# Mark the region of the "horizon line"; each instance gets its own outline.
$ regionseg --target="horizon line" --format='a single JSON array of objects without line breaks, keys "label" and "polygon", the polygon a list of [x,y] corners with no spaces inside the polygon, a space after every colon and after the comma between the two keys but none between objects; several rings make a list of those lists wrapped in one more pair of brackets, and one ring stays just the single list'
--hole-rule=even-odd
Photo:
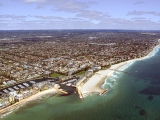
[{"label": "horizon line", "polygon": [[9,29],[11,30],[8,29],[4,30],[0,30],[1,31],[25,31],[38,30],[121,30],[124,31],[122,30],[127,31],[160,31],[160,30],[152,30],[154,29],[149,30],[137,29],[67,29],[63,28],[65,29]]}]

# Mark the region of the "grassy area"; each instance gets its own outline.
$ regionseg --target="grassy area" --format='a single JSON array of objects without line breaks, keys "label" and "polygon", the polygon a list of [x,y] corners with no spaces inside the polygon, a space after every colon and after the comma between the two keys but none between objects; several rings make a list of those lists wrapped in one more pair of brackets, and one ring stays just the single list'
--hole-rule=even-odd
[{"label": "grassy area", "polygon": [[64,76],[64,75],[57,73],[52,73],[51,75],[50,73],[50,77],[57,77]]},{"label": "grassy area", "polygon": [[112,65],[107,65],[109,66],[102,67],[102,70],[105,70],[110,68],[111,66]]},{"label": "grassy area", "polygon": [[86,71],[82,71],[76,74],[77,75],[81,75],[85,74]]}]

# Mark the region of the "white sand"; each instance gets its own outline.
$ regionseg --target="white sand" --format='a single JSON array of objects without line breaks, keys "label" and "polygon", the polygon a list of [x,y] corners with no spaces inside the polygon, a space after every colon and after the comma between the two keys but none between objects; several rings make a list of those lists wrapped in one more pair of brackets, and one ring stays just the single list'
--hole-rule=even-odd
[{"label": "white sand", "polygon": [[[128,64],[128,66],[131,62],[144,59],[151,55],[158,46],[159,48],[159,45],[157,45],[147,56],[131,60],[127,61],[117,64],[110,66],[112,67],[106,70],[101,70],[97,72],[90,78],[89,79],[80,89],[82,93],[83,96],[87,95],[85,94],[94,93],[100,93],[104,92],[104,89],[100,87],[103,84],[107,77],[111,76],[112,75],[115,69],[116,70],[117,70]],[[110,69],[114,69],[114,70],[110,70]]]},{"label": "white sand", "polygon": [[[120,67],[125,65],[129,62],[125,61],[127,62],[124,62],[110,66],[112,67],[106,70],[101,70],[97,72],[90,78],[89,79],[81,88],[81,91],[83,95],[90,93],[101,93],[105,90],[100,87],[104,82],[107,77],[111,76],[114,71],[116,69],[120,68]],[[114,70],[110,70],[110,69],[114,69]]]},{"label": "white sand", "polygon": [[24,99],[26,102],[34,100],[39,98],[47,94],[56,93],[58,91],[53,88],[51,89],[49,89],[38,93],[28,98]]},{"label": "white sand", "polygon": [[[117,64],[110,66],[112,67],[106,70],[101,70],[97,72],[90,78],[89,79],[82,87],[79,87],[79,88],[81,91],[84,97],[85,94],[92,93],[100,93],[105,92],[103,91],[105,90],[100,87],[104,82],[106,78],[112,75],[114,71],[115,70],[116,70],[127,64],[128,64],[133,61],[138,60],[144,59],[145,58],[149,56],[152,52],[152,51],[145,57],[144,57],[136,59],[131,60]],[[0,114],[1,114],[8,111],[13,109],[18,106],[25,103],[36,99],[44,95],[52,93],[56,93],[58,91],[53,88],[52,89],[46,90],[42,92],[40,92],[30,97],[24,99],[19,102],[16,103],[6,108],[0,110]],[[160,45],[157,45],[154,49],[158,47]],[[110,70],[110,69],[114,69],[114,70]]]}]

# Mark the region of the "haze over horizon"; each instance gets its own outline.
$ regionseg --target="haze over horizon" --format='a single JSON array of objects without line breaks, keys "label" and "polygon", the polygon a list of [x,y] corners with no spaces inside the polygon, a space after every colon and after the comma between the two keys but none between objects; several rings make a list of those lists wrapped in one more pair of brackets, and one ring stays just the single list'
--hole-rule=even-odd
[{"label": "haze over horizon", "polygon": [[113,1],[105,0],[98,0],[100,1],[94,0],[5,0],[0,2],[0,30],[18,30],[25,29],[23,30],[46,29],[117,29],[140,30],[160,30],[160,11],[159,7],[160,1],[158,0],[129,0],[131,1],[123,0],[111,0]]}]

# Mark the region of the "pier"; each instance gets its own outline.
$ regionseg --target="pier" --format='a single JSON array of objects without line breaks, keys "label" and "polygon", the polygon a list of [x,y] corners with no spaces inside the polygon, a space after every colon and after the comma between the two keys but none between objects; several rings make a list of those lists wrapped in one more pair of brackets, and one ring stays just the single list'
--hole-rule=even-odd
[{"label": "pier", "polygon": [[83,96],[79,86],[78,85],[77,90],[78,94],[81,100],[82,99],[83,101]]},{"label": "pier", "polygon": [[64,94],[68,94],[69,93],[61,89],[55,89],[59,92],[60,92]]},{"label": "pier", "polygon": [[99,94],[100,96],[109,91],[107,88],[106,90],[105,90]]}]

